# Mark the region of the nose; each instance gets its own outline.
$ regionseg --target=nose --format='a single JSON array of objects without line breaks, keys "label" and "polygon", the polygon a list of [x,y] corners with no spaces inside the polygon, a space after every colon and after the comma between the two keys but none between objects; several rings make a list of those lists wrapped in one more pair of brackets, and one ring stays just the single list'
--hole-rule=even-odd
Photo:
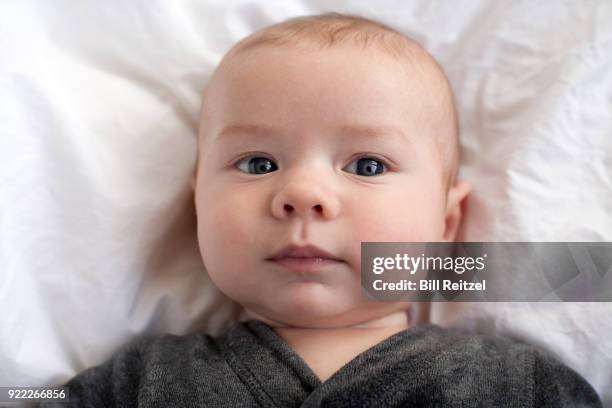
[{"label": "nose", "polygon": [[338,216],[340,209],[340,204],[337,195],[315,180],[307,180],[306,179],[289,181],[274,197],[271,204],[271,208],[273,216],[279,219],[284,219],[292,217],[309,218],[328,220]]}]

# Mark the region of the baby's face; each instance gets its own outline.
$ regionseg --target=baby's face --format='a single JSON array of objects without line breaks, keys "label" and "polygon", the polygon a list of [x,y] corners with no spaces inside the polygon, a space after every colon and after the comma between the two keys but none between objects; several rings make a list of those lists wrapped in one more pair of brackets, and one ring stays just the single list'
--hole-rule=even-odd
[{"label": "baby's face", "polygon": [[[361,300],[360,279],[360,242],[365,241],[444,241],[445,192],[442,185],[442,166],[422,107],[427,99],[417,74],[402,70],[399,62],[377,50],[364,50],[350,47],[308,51],[259,47],[248,57],[239,54],[214,75],[209,85],[202,117],[200,159],[195,192],[198,217],[198,237],[203,260],[212,279],[223,292],[257,316],[277,324],[307,327],[334,327],[356,324],[406,308],[407,303],[366,303]],[[314,245],[342,261],[305,264],[301,261],[278,262],[271,260],[279,250],[291,245]]]}]

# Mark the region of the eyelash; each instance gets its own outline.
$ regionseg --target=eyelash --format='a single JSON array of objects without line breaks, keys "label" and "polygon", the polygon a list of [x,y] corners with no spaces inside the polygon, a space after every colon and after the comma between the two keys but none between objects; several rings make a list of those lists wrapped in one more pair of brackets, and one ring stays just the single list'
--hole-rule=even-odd
[{"label": "eyelash", "polygon": [[263,152],[256,151],[254,152],[245,153],[238,158],[232,161],[231,164],[232,167],[237,168],[237,165],[243,160],[250,157],[262,157],[267,159],[271,161],[274,161],[269,155]]},{"label": "eyelash", "polygon": [[[372,159],[380,162],[385,168],[385,172],[393,169],[394,167],[390,162],[390,161],[377,155],[369,153],[358,153],[352,157],[350,161],[348,162],[349,164],[356,160],[361,159]],[[262,157],[267,159],[271,161],[275,161],[269,155],[263,152],[256,151],[254,152],[245,153],[231,163],[231,167],[238,169],[238,164],[243,160],[250,157]]]},{"label": "eyelash", "polygon": [[386,171],[392,170],[394,167],[390,162],[390,161],[384,158],[374,154],[366,153],[360,153],[351,158],[349,162],[349,164],[356,160],[361,159],[370,159],[375,160],[381,163],[384,167]]}]

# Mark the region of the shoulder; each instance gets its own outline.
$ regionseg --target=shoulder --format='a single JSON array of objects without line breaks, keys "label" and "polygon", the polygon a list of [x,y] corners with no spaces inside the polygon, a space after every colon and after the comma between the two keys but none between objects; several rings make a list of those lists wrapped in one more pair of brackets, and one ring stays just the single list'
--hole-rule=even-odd
[{"label": "shoulder", "polygon": [[423,331],[422,339],[429,344],[422,346],[436,356],[433,361],[440,373],[449,373],[459,382],[461,376],[469,375],[476,389],[482,389],[483,384],[500,392],[508,393],[513,390],[525,394],[530,394],[535,406],[549,407],[602,407],[596,392],[581,375],[557,359],[549,352],[509,337],[463,333],[455,329],[442,328],[434,325],[426,325],[419,329]]},{"label": "shoulder", "polygon": [[196,333],[180,336],[171,334],[147,335],[135,338],[121,348],[106,361],[102,364],[87,370],[109,371],[113,373],[133,371],[141,371],[152,365],[173,363],[177,365],[179,361],[188,360],[194,356],[201,358],[217,354],[217,339],[202,333]]},{"label": "shoulder", "polygon": [[118,351],[109,359],[101,364],[84,370],[65,384],[68,388],[70,397],[70,406],[115,406],[122,400],[125,406],[136,406],[141,402],[157,398],[153,393],[157,389],[167,389],[174,384],[179,384],[185,381],[189,382],[195,372],[219,373],[225,369],[218,347],[219,340],[203,333],[196,333],[182,336],[168,334],[142,337],[133,340]]},{"label": "shoulder", "polygon": [[142,361],[164,363],[181,361],[193,358],[201,359],[209,357],[213,358],[219,354],[218,339],[204,333],[195,333],[181,336],[168,334],[153,336],[148,336],[135,340],[122,349],[118,356],[125,359],[137,359]]},{"label": "shoulder", "polygon": [[534,350],[534,395],[536,406],[565,407],[602,407],[602,404],[597,394],[590,384],[579,374],[575,371],[555,358],[550,353],[538,350]]},{"label": "shoulder", "polygon": [[420,355],[432,354],[444,358],[440,360],[449,363],[455,361],[463,363],[478,364],[483,365],[508,363],[506,364],[519,366],[523,369],[532,367],[534,348],[524,343],[512,339],[508,337],[477,334],[463,332],[457,329],[449,328],[429,324],[409,329],[412,335],[406,337],[411,348],[415,348]]}]

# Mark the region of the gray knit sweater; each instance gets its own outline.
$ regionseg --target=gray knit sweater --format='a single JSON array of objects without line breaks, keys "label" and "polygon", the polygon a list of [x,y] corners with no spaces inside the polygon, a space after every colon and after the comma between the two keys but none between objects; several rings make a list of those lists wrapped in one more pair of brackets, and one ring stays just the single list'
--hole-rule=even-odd
[{"label": "gray knit sweater", "polygon": [[503,338],[469,335],[432,325],[419,326],[397,333],[359,355],[322,383],[300,357],[269,327],[257,320],[235,324],[225,335],[216,338],[201,334],[182,336],[166,335],[141,339],[133,342],[104,364],[86,370],[68,382],[70,404],[42,404],[49,407],[321,407],[602,407],[593,389],[580,375],[548,355],[529,346]]}]

